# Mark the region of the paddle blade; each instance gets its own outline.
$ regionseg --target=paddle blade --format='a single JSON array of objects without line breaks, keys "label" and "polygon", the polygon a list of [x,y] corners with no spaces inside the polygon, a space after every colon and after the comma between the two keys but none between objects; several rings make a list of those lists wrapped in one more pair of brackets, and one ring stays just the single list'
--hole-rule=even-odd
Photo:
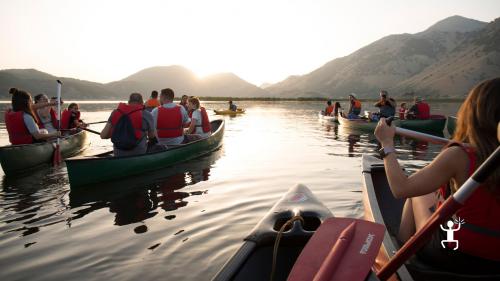
[{"label": "paddle blade", "polygon": [[385,229],[383,225],[362,220],[346,218],[329,218],[322,224],[311,238],[295,263],[287,280],[292,281],[329,280],[348,280],[353,281],[360,280],[365,280],[373,264],[378,253],[384,237]]},{"label": "paddle blade", "polygon": [[62,158],[60,149],[60,145],[58,144],[56,144],[54,149],[53,162],[53,166],[57,166],[61,164],[62,160]]}]

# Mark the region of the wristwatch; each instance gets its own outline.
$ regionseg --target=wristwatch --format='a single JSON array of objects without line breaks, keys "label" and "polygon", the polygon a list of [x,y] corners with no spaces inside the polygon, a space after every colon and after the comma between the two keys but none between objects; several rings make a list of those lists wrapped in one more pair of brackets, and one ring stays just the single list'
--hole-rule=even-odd
[{"label": "wristwatch", "polygon": [[391,153],[395,153],[395,148],[393,147],[382,147],[382,148],[378,150],[380,156],[382,160],[383,159],[387,156],[387,155]]}]

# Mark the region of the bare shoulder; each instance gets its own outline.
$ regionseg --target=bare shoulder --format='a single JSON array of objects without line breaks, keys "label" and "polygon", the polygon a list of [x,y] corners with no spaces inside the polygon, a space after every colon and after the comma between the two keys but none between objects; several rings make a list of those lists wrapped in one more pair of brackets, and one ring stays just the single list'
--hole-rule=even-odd
[{"label": "bare shoulder", "polygon": [[455,170],[461,171],[467,166],[468,162],[468,156],[466,152],[461,147],[457,146],[452,146],[447,148],[442,152],[439,155],[436,159],[445,163],[451,167],[455,168]]}]

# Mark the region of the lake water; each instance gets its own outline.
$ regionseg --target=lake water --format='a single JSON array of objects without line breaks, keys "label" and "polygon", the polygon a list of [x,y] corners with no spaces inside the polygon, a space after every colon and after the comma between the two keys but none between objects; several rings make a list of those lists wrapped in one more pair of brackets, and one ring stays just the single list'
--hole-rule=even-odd
[{"label": "lake water", "polygon": [[[0,206],[0,280],[209,280],[236,250],[242,240],[282,194],[298,183],[304,183],[336,216],[363,217],[361,191],[361,154],[376,154],[377,142],[372,134],[347,130],[335,124],[321,122],[316,113],[324,107],[322,102],[237,102],[248,110],[243,116],[229,117],[210,116],[213,118],[225,118],[226,128],[222,147],[209,155],[169,168],[87,190],[71,191],[65,167],[43,169],[31,176],[14,178],[4,176],[1,170]],[[442,147],[406,139],[396,142],[400,161],[408,170],[414,170],[428,163]],[[97,104],[85,103],[80,106],[85,122],[105,121],[115,105],[108,103]],[[90,133],[92,144],[85,154],[91,154],[108,150],[111,146],[110,142]],[[460,103],[436,103],[431,105],[433,113],[455,115]],[[9,144],[3,120],[0,126],[0,145]],[[204,104],[209,110],[226,107],[222,102],[208,102]],[[100,132],[103,124],[89,127]],[[7,105],[2,103],[3,111]]]}]

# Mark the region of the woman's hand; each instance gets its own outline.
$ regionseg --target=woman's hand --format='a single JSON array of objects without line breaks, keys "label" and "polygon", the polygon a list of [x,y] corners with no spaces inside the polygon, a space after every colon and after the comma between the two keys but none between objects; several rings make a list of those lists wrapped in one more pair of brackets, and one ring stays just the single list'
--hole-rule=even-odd
[{"label": "woman's hand", "polygon": [[394,146],[394,141],[393,141],[395,133],[395,127],[393,123],[389,127],[386,122],[386,118],[381,118],[378,123],[374,133],[376,137],[379,141],[383,147],[392,146]]}]

